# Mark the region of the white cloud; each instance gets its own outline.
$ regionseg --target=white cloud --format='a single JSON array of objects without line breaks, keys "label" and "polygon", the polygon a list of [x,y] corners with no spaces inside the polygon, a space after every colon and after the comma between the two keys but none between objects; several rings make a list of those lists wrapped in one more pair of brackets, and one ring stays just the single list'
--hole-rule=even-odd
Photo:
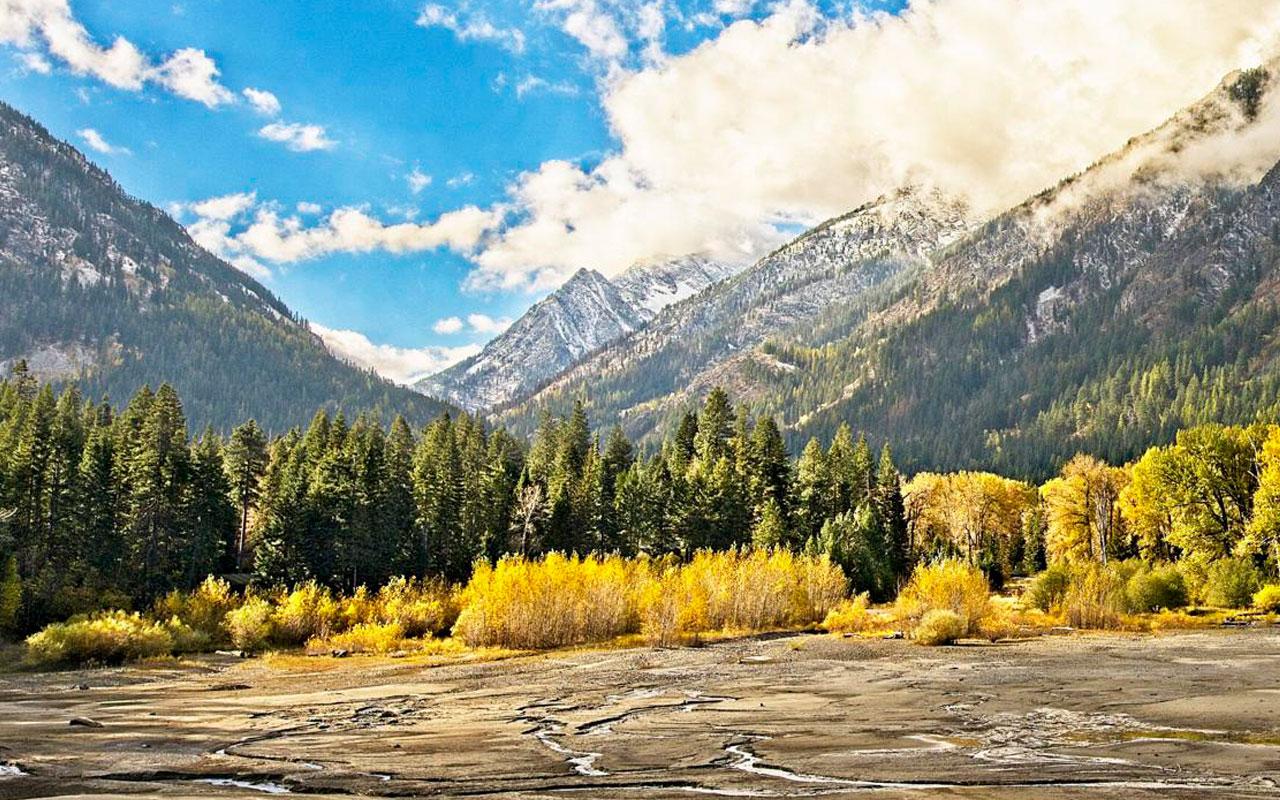
[{"label": "white cloud", "polygon": [[744,16],[750,13],[755,4],[754,0],[715,0],[713,7],[716,13],[734,18]]},{"label": "white cloud", "polygon": [[592,57],[615,63],[625,57],[629,50],[628,40],[617,20],[594,0],[537,0],[534,8],[559,15],[561,29],[584,46]]},{"label": "white cloud", "polygon": [[464,323],[462,319],[456,316],[452,316],[437,320],[433,326],[433,331],[440,334],[454,334],[459,332],[464,328]]},{"label": "white cloud", "polygon": [[77,131],[77,135],[84,141],[89,148],[99,153],[109,155],[127,155],[131,153],[129,149],[111,144],[94,128],[84,128]]},{"label": "white cloud", "polygon": [[[1008,206],[1076,171],[1205,94],[1231,69],[1256,62],[1280,32],[1280,0],[1240,0],[1227,15],[1216,0],[1027,3],[1022,0],[939,0],[915,3],[899,17],[858,12],[829,22],[804,0],[790,0],[759,21],[738,20],[692,51],[640,69],[612,73],[603,83],[603,111],[620,146],[594,168],[553,160],[522,176],[510,187],[508,227],[485,243],[470,285],[508,287],[552,284],[583,265],[614,273],[641,259],[694,252],[746,259],[778,241],[777,222],[812,224],[912,181],[931,180],[945,189],[966,193],[981,212]],[[562,13],[599,6],[585,0],[550,0],[539,7]]]},{"label": "white cloud", "polygon": [[306,215],[313,215],[318,214],[323,210],[321,205],[313,202],[302,201],[297,203],[296,209],[298,213]]},{"label": "white cloud", "polygon": [[173,54],[153,72],[155,80],[179,96],[199,102],[210,108],[227,103],[234,102],[235,96],[218,82],[219,71],[214,61],[201,50],[185,48]]},{"label": "white cloud", "polygon": [[469,326],[474,332],[484,334],[495,334],[502,333],[512,324],[512,320],[508,318],[504,318],[496,319],[480,313],[472,313],[467,316],[467,322]]},{"label": "white cloud", "polygon": [[415,166],[405,179],[408,186],[413,194],[418,194],[430,185],[432,181],[432,176],[421,171],[419,167]]},{"label": "white cloud", "polygon": [[283,144],[290,150],[296,152],[307,152],[332,149],[337,145],[336,141],[329,138],[325,129],[322,125],[282,122],[272,122],[258,130],[258,135],[265,139]]},{"label": "white cloud", "polygon": [[[260,276],[270,272],[263,262],[291,263],[318,258],[336,253],[365,253],[377,251],[401,254],[448,248],[461,253],[470,253],[486,233],[497,224],[499,212],[468,206],[442,214],[433,221],[387,223],[373,217],[365,210],[357,207],[338,208],[324,218],[309,224],[299,215],[282,215],[278,204],[258,201],[253,193],[241,193],[185,204],[175,209],[180,215],[191,214],[187,227],[190,234],[201,246],[250,273]],[[299,214],[319,212],[319,206],[299,204]]]},{"label": "white cloud", "polygon": [[473,183],[475,179],[475,175],[470,172],[465,172],[450,178],[445,182],[448,188],[454,189],[469,185]]},{"label": "white cloud", "polygon": [[179,96],[197,101],[211,107],[232,101],[233,95],[219,83],[217,66],[202,49],[182,48],[157,64],[130,41],[118,35],[109,46],[101,46],[74,16],[67,0],[0,0],[0,41],[22,49],[27,66],[49,64],[46,54],[66,65],[75,74],[92,76],[116,88],[138,92],[148,82],[163,86]]},{"label": "white cloud", "polygon": [[274,117],[280,114],[282,107],[278,98],[271,92],[250,87],[243,90],[243,95],[255,111],[269,117]]},{"label": "white cloud", "polygon": [[256,192],[245,193],[236,193],[207,199],[190,205],[191,211],[200,217],[209,219],[222,221],[229,220],[245,212],[256,203]]},{"label": "white cloud", "polygon": [[576,96],[579,92],[578,88],[571,83],[560,81],[552,82],[535,75],[528,75],[519,81],[515,86],[515,93],[518,99],[522,99],[529,93],[545,93],[569,96]]},{"label": "white cloud", "polygon": [[331,329],[313,322],[310,327],[325,343],[334,354],[358,365],[372,369],[385,378],[401,384],[412,384],[417,380],[435,373],[480,351],[479,345],[466,345],[455,347],[402,348],[383,344],[375,344],[363,334],[352,330]]},{"label": "white cloud", "polygon": [[471,11],[468,4],[464,3],[456,11],[434,3],[424,5],[415,24],[425,28],[439,27],[450,31],[461,41],[482,41],[494,43],[517,55],[524,51],[526,42],[524,32],[515,28],[503,28],[494,24],[483,11]]},{"label": "white cloud", "polygon": [[43,55],[37,52],[27,52],[19,54],[19,59],[25,71],[45,75],[50,74],[52,70],[52,65]]}]

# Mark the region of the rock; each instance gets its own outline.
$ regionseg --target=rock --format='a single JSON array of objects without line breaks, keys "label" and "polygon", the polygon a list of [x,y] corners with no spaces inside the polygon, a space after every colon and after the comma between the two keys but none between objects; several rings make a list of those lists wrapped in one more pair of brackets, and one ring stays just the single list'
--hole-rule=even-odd
[{"label": "rock", "polygon": [[238,658],[244,658],[248,657],[245,651],[236,649],[238,650],[219,650],[215,651],[215,655],[228,656]]},{"label": "rock", "polygon": [[404,658],[408,655],[406,651],[402,650],[397,650],[389,653],[389,658]]},{"label": "rock", "polygon": [[72,689],[80,691],[85,691],[90,689],[90,686],[86,683],[79,683],[72,686]]},{"label": "rock", "polygon": [[894,631],[882,637],[886,640],[900,640],[905,638],[904,632],[900,631]]},{"label": "rock", "polygon": [[104,728],[103,724],[95,720],[85,717],[73,717],[68,722],[69,726],[75,727]]},{"label": "rock", "polygon": [[331,656],[334,658],[344,658],[349,656],[349,651],[342,649],[335,649],[331,651]]}]

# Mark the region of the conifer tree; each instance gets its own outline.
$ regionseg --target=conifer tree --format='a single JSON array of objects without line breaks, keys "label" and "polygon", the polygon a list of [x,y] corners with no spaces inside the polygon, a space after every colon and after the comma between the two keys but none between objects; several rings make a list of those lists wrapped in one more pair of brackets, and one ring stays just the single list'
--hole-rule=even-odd
[{"label": "conifer tree", "polygon": [[268,459],[267,437],[255,421],[251,419],[233,430],[225,455],[233,501],[237,509],[238,517],[237,530],[231,559],[233,568],[238,569],[244,564],[251,513],[256,511],[260,493],[260,483],[265,472]]}]

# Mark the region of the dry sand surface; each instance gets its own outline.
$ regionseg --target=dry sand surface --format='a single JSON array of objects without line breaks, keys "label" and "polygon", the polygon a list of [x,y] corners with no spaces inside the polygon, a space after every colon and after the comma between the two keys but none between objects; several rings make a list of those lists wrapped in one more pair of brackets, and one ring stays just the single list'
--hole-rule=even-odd
[{"label": "dry sand surface", "polygon": [[[700,648],[570,651],[491,662],[431,667],[408,659],[294,659],[283,665],[220,657],[191,665],[8,675],[0,685],[0,798],[84,795],[256,797],[285,792],[327,795],[651,798],[714,795],[748,797],[992,797],[998,798],[1279,797],[1280,793],[1280,628],[1147,635],[1060,636],[1015,643],[928,649],[900,641],[865,641],[799,634],[728,641]],[[102,727],[69,724],[82,717]]]}]

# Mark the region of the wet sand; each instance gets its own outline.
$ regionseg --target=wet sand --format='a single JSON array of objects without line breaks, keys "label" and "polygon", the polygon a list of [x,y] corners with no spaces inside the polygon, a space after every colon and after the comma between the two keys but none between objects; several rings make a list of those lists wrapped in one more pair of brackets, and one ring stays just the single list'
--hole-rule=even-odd
[{"label": "wet sand", "polygon": [[[284,665],[219,656],[187,665],[0,676],[0,798],[143,794],[173,797],[260,797],[287,792],[339,796],[663,798],[711,795],[746,797],[1011,798],[1280,797],[1280,628],[1141,635],[1061,636],[994,645],[924,648],[901,641],[867,641],[798,634],[727,641],[700,648],[571,651],[482,663],[431,666],[408,659],[298,659]],[[102,727],[68,724],[74,718],[89,719]]]}]

